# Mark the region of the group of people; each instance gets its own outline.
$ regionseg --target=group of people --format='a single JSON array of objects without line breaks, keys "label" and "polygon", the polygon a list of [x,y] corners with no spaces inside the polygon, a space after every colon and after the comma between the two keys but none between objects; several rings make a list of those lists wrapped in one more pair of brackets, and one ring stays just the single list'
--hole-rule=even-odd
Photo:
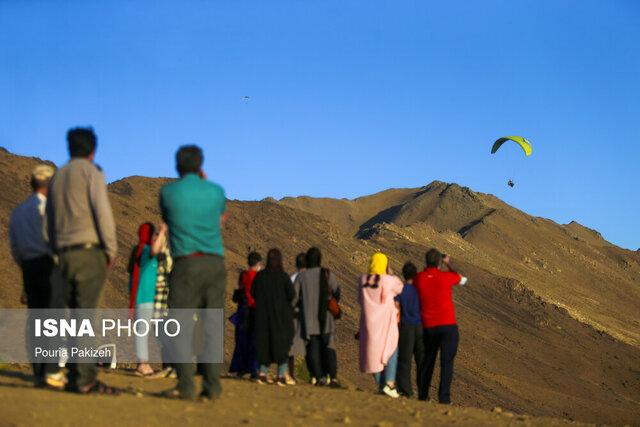
[{"label": "group of people", "polygon": [[381,392],[393,398],[414,396],[411,376],[413,358],[417,368],[417,387],[419,400],[427,400],[437,357],[440,352],[441,372],[438,399],[440,403],[447,404],[451,403],[450,389],[453,376],[453,365],[458,345],[459,336],[452,297],[452,286],[467,284],[467,279],[453,269],[449,257],[434,248],[425,253],[426,268],[419,272],[413,263],[407,261],[402,270],[404,281],[392,273],[386,254],[378,252],[371,257],[368,274],[361,276],[358,291],[358,299],[361,309],[359,333],[360,349],[359,356],[361,372],[373,374]]},{"label": "group of people", "polygon": [[[425,254],[425,270],[419,272],[412,262],[406,262],[402,269],[403,280],[392,273],[387,255],[379,252],[371,256],[368,273],[360,277],[358,284],[358,302],[361,308],[359,330],[356,336],[359,340],[359,359],[361,372],[373,374],[380,393],[393,398],[414,396],[411,365],[415,362],[418,399],[427,400],[437,358],[440,353],[441,371],[438,400],[442,404],[450,403],[454,360],[457,350],[459,337],[452,297],[452,286],[467,284],[467,279],[453,269],[449,256],[432,249]],[[335,320],[340,317],[340,310],[330,309],[340,300],[340,288],[333,273],[320,266],[321,253],[315,246],[295,257],[296,272],[289,277],[283,270],[281,251],[272,248],[267,255],[266,269],[262,268],[262,256],[253,251],[247,257],[248,269],[241,273],[233,298],[238,310],[229,318],[235,326],[235,345],[229,373],[241,377],[247,375],[259,384],[295,385],[295,356],[305,356],[310,384],[341,387],[336,377],[337,363],[335,348]],[[277,365],[277,376],[274,380],[268,373],[272,363]]]},{"label": "group of people", "polygon": [[[39,165],[33,170],[31,181],[33,194],[12,211],[9,230],[12,255],[22,271],[26,302],[29,308],[54,308],[93,309],[98,307],[108,271],[114,264],[118,250],[116,228],[103,171],[94,162],[97,146],[97,137],[92,128],[73,128],[66,133],[70,160],[58,170],[47,164]],[[226,201],[224,190],[218,185],[208,181],[202,168],[203,154],[199,146],[181,146],[176,155],[176,167],[180,178],[161,188],[159,200],[163,222],[156,233],[151,223],[140,227],[140,241],[132,251],[130,263],[131,289],[130,309],[136,317],[147,319],[168,308],[185,309],[223,309],[226,278],[224,266],[224,249],[221,230],[226,220]],[[68,364],[68,377],[61,371],[56,363],[33,363],[35,386],[60,388],[83,394],[116,394],[117,390],[98,380],[96,362]],[[193,363],[171,363],[179,382],[177,386],[163,393],[165,397],[191,399],[196,397]],[[219,363],[199,363],[203,380],[200,399],[213,399],[221,393]],[[137,372],[144,376],[153,373],[147,359],[147,342],[138,339],[136,346],[139,362]],[[34,335],[27,329],[28,340]],[[193,352],[190,347],[181,351]]]},{"label": "group of people", "polygon": [[[10,222],[11,251],[22,271],[26,303],[29,308],[69,308],[88,309],[98,307],[107,274],[118,252],[115,223],[102,170],[94,163],[98,140],[92,128],[73,128],[66,133],[70,160],[58,170],[46,164],[35,167],[31,179],[33,194],[13,211]],[[238,376],[248,375],[259,384],[291,385],[296,383],[295,357],[305,357],[310,383],[338,388],[336,344],[336,322],[341,316],[340,289],[335,273],[322,266],[322,252],[315,246],[295,257],[296,272],[292,275],[285,273],[282,252],[275,248],[268,251],[264,267],[261,255],[251,251],[232,298],[238,308],[230,318],[235,326],[235,346],[229,372]],[[368,271],[358,282],[358,301],[361,307],[359,337],[361,372],[373,374],[381,392],[391,397],[413,395],[411,380],[412,357],[418,368],[418,398],[427,399],[437,353],[441,353],[440,403],[449,403],[453,364],[459,340],[450,288],[467,280],[452,269],[449,257],[433,249],[426,253],[426,269],[420,272],[409,262],[403,268],[404,281],[394,275],[384,254],[373,254]],[[129,259],[131,315],[143,320],[165,315],[168,309],[223,309],[226,283],[222,229],[227,218],[225,190],[208,180],[202,168],[203,154],[199,146],[181,146],[175,155],[179,179],[165,185],[160,192],[161,226],[143,223]],[[61,388],[78,393],[116,394],[116,390],[98,380],[96,363],[70,363],[68,377],[53,363],[33,363],[36,386]],[[178,378],[177,386],[162,393],[167,398],[195,399],[196,395],[193,363],[168,363],[159,374]],[[207,400],[220,395],[220,363],[198,363],[198,371],[204,377],[199,398]],[[149,364],[148,345],[145,336],[136,339],[137,373],[144,377],[158,375]],[[276,378],[269,374],[272,364],[276,364]]]},{"label": "group of people", "polygon": [[[261,254],[252,251],[247,257],[248,269],[241,273],[233,298],[237,305],[237,310],[230,318],[235,326],[235,346],[230,366],[229,374],[241,377],[247,375],[260,384],[296,385],[295,358],[304,356],[309,374],[309,383],[337,388],[341,387],[337,377],[337,358],[335,345],[336,321],[340,316],[340,312],[332,311],[328,305],[332,300],[335,308],[340,298],[340,288],[334,273],[321,265],[322,257],[321,250],[313,246],[305,253],[298,254],[295,259],[296,271],[291,277],[284,270],[281,250],[276,248],[269,250],[263,270]],[[270,364],[277,364],[277,376],[274,380],[269,373]]]}]

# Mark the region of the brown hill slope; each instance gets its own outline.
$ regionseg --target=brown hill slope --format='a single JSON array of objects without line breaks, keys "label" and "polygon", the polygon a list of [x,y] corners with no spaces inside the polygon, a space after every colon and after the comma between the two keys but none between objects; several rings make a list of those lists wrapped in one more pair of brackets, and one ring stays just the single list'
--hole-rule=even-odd
[{"label": "brown hill slope", "polygon": [[[637,259],[617,248],[606,245],[595,247],[582,240],[575,226],[565,227],[526,215],[489,196],[441,183],[435,183],[418,190],[392,190],[352,201],[319,200],[308,198],[297,205],[294,198],[284,202],[230,202],[231,218],[225,231],[229,291],[233,287],[249,246],[263,251],[273,246],[281,247],[288,259],[313,244],[323,248],[327,265],[333,269],[342,283],[346,315],[339,325],[339,373],[350,383],[372,390],[372,379],[359,373],[357,365],[357,343],[352,337],[357,328],[358,309],[355,297],[355,279],[366,267],[367,257],[379,248],[388,253],[396,271],[407,258],[420,263],[426,247],[437,246],[460,260],[460,268],[473,280],[469,286],[456,292],[462,336],[454,394],[459,404],[489,408],[500,406],[517,412],[609,423],[640,422],[639,382],[640,350],[573,318],[567,311],[549,302],[554,280],[561,273],[550,269],[557,266],[544,248],[557,248],[527,241],[540,233],[554,233],[543,240],[565,245],[581,258],[569,258],[561,268],[568,278],[558,285],[568,293],[577,293],[584,285],[589,292],[598,293],[588,265],[594,262],[593,269],[606,266],[615,273],[614,261],[628,264],[627,276],[612,276],[611,282],[624,290],[637,274]],[[138,224],[146,220],[158,221],[157,192],[166,179],[133,177],[111,184],[110,189],[121,248],[117,264],[110,277],[103,301],[108,306],[126,306],[126,280],[124,265]],[[20,184],[36,161],[0,152],[2,168],[0,216],[0,238],[5,238],[8,212],[29,190]],[[19,293],[19,274],[9,258],[7,244],[0,247],[0,265],[6,273],[0,282],[0,306],[16,306]],[[621,327],[637,319],[624,309],[607,320],[631,338],[633,331]],[[637,305],[639,299],[630,290],[626,296]],[[514,224],[520,227],[535,227],[521,235]],[[589,324],[595,324],[592,312],[587,311]],[[227,340],[226,354],[231,350],[232,340]],[[524,253],[531,261],[519,259]],[[353,237],[358,232],[366,238]],[[567,299],[557,288],[556,293]]]},{"label": "brown hill slope", "polygon": [[279,202],[294,208],[312,213],[327,219],[346,232],[355,232],[368,220],[373,217],[381,214],[380,207],[393,207],[407,202],[414,197],[415,189],[390,189],[372,195],[360,197],[353,200],[343,199],[319,198],[313,198],[305,196],[284,198]]},{"label": "brown hill slope", "polygon": [[[640,323],[637,315],[640,304],[640,260],[636,252],[621,249],[605,241],[599,233],[574,222],[562,226],[549,220],[530,216],[506,204],[493,196],[475,192],[455,184],[435,182],[410,194],[402,191],[402,198],[398,197],[387,204],[378,206],[378,211],[350,230],[363,238],[369,237],[379,224],[390,223],[406,229],[425,224],[433,228],[433,233],[451,233],[456,242],[450,253],[465,256],[459,249],[467,246],[458,237],[462,238],[474,248],[479,250],[479,254],[469,261],[499,275],[515,278],[549,302],[566,308],[572,316],[633,345],[640,346]],[[282,203],[320,214],[325,212],[326,199],[304,198],[304,205],[295,204],[295,199],[284,199]],[[416,237],[418,243],[430,245],[426,237]],[[349,202],[356,212],[360,198]],[[368,215],[373,211],[366,206],[362,211]]]}]

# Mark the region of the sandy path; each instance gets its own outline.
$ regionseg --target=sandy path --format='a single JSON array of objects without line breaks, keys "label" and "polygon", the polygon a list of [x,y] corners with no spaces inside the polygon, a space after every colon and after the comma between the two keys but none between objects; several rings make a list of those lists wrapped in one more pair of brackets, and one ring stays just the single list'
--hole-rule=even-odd
[{"label": "sandy path", "polygon": [[223,379],[224,394],[219,400],[207,403],[175,401],[153,396],[158,392],[174,385],[174,380],[146,380],[123,373],[101,373],[102,380],[127,390],[120,396],[84,396],[33,388],[25,372],[12,369],[0,371],[0,425],[88,425],[92,426],[167,425],[234,425],[243,424],[266,425],[316,425],[341,424],[380,426],[403,425],[441,425],[450,424],[475,426],[494,425],[546,426],[576,424],[561,420],[531,417],[504,412],[498,413],[472,408],[450,407],[404,399],[393,400],[367,392],[356,390],[335,390],[304,385],[284,387],[257,385],[248,381],[229,379]]}]

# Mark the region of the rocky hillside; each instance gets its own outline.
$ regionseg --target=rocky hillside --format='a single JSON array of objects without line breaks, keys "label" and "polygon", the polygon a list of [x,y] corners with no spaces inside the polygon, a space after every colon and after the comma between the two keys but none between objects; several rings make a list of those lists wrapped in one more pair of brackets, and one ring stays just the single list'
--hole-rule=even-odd
[{"label": "rocky hillside", "polygon": [[[228,278],[227,289],[232,290],[248,249],[282,248],[291,269],[294,255],[314,244],[322,248],[327,266],[336,272],[342,285],[346,315],[339,325],[339,373],[347,383],[372,390],[372,379],[358,372],[356,332],[359,312],[355,297],[356,277],[365,271],[368,257],[377,249],[388,253],[396,271],[407,259],[421,265],[425,250],[433,246],[449,253],[472,282],[455,293],[462,336],[453,394],[458,404],[487,408],[500,407],[519,413],[607,423],[640,423],[640,331],[637,312],[640,305],[640,254],[618,248],[603,240],[598,233],[575,223],[561,225],[514,209],[494,197],[452,184],[435,182],[418,189],[394,189],[352,200],[320,199],[305,197],[255,202],[229,201],[231,217],[225,232]],[[157,194],[166,179],[131,177],[109,185],[121,249],[118,261],[110,277],[103,298],[104,306],[125,307],[127,278],[123,269],[139,223],[147,220],[158,221]],[[28,194],[27,175],[37,160],[0,151],[0,239],[5,240],[10,209]],[[8,245],[1,245],[0,261],[4,274],[0,280],[0,307],[18,306],[21,278],[8,253]],[[228,338],[227,355],[233,345]]]},{"label": "rocky hillside", "polygon": [[[388,190],[375,195],[349,201],[330,201],[305,197],[282,199],[282,204],[318,214],[343,226],[345,231],[374,242],[380,239],[381,226],[385,225],[401,234],[408,233],[416,243],[429,246],[433,240],[445,237],[449,243],[442,243],[442,248],[448,252],[496,274],[517,279],[546,301],[564,308],[575,318],[635,346],[640,346],[640,320],[637,315],[640,299],[640,258],[637,252],[621,249],[604,240],[599,233],[575,222],[563,226],[543,218],[533,217],[510,206],[491,195],[474,192],[468,188],[440,182],[434,182],[422,188],[411,190]],[[337,218],[340,209],[326,209],[333,203],[348,206],[348,218],[356,218],[355,212],[362,213],[357,224],[351,224],[342,213],[342,219]],[[373,199],[378,201],[376,210],[371,208]],[[400,239],[397,250],[404,245]]]}]

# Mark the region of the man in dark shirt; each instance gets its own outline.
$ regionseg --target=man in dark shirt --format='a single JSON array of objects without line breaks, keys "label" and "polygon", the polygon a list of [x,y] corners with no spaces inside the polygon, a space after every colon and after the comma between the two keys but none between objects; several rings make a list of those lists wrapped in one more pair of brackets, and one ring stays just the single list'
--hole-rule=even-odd
[{"label": "man in dark shirt", "polygon": [[401,317],[400,320],[399,339],[398,350],[397,387],[400,394],[409,397],[413,397],[413,391],[411,375],[412,367],[412,358],[416,361],[419,395],[425,394],[420,389],[420,382],[419,380],[422,375],[424,360],[424,348],[422,336],[423,332],[422,324],[420,316],[420,308],[418,295],[412,281],[417,273],[417,267],[412,262],[407,262],[403,267],[402,271],[405,281],[405,285],[401,294],[395,298],[400,306]]},{"label": "man in dark shirt", "polygon": [[[168,301],[170,309],[223,309],[226,278],[224,263],[224,251],[221,229],[226,219],[226,204],[224,190],[218,185],[207,180],[201,168],[203,163],[203,154],[199,146],[182,146],[176,154],[176,163],[180,179],[164,186],[160,194],[160,205],[163,219],[169,227],[170,245],[175,262],[170,278],[171,288]],[[190,354],[182,354],[191,351],[191,347],[175,345],[176,350],[180,355],[180,362],[175,365],[178,377],[178,387],[165,393],[166,397],[190,399],[195,398],[194,370],[192,363],[184,363]],[[204,362],[198,365],[204,375],[202,392],[199,396],[203,399],[211,399],[219,396],[221,392],[220,377],[220,364]],[[210,347],[211,336],[204,333],[205,348]],[[201,324],[208,326],[206,319],[201,319]]]}]

